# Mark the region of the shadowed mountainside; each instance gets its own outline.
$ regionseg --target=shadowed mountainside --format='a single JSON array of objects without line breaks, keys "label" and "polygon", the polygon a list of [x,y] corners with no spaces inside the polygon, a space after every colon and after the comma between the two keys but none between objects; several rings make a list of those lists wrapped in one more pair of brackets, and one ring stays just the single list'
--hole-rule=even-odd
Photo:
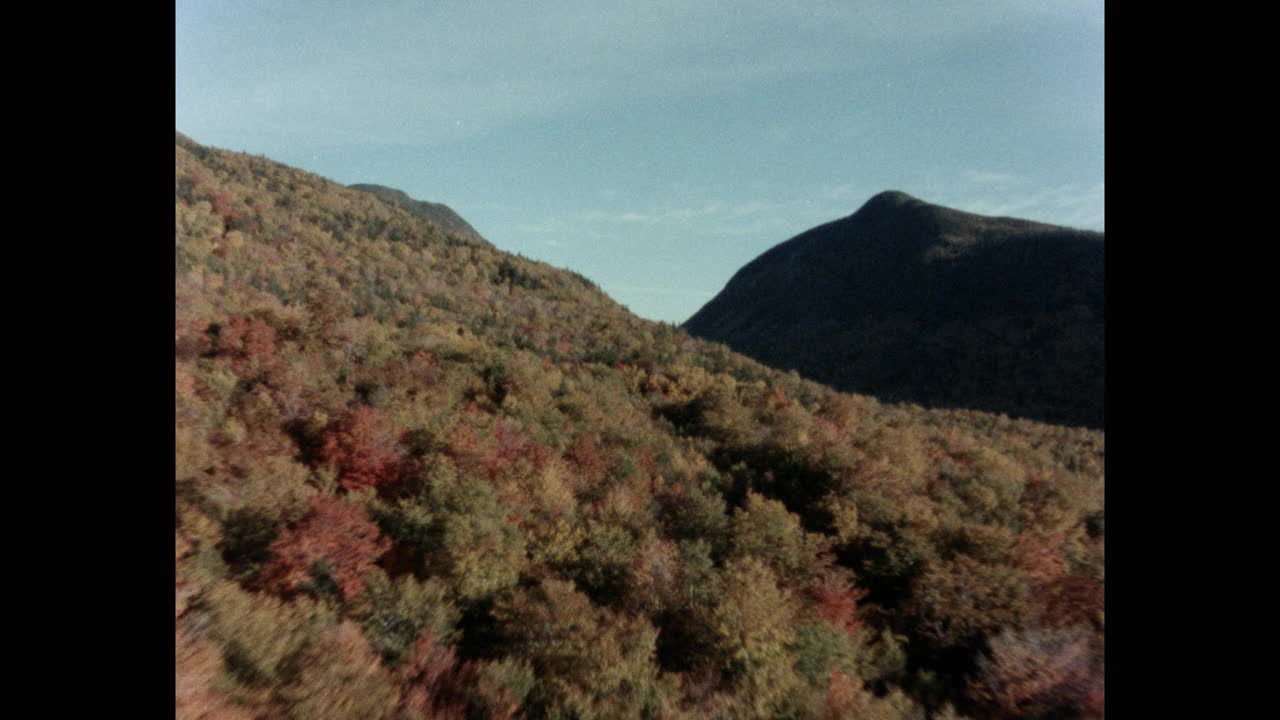
[{"label": "shadowed mountainside", "polygon": [[987,217],[928,204],[901,192],[884,192],[872,198],[854,214],[807,231],[767,251],[738,271],[725,288],[683,325],[692,334],[723,343],[766,364],[796,371],[841,390],[877,395],[881,400],[913,402],[936,407],[965,407],[1042,420],[1101,428],[1104,424],[1104,234],[1009,218]]}]

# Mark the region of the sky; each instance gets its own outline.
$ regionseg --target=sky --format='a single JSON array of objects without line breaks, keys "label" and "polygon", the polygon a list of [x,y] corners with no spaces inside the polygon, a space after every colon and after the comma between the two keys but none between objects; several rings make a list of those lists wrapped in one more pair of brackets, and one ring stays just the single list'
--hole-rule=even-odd
[{"label": "sky", "polygon": [[177,0],[175,37],[175,128],[202,144],[257,154],[345,183],[376,183],[452,207],[497,248],[580,272],[641,317],[680,324],[720,291],[738,268],[769,248],[819,224],[850,215],[875,193],[891,189],[956,209],[1098,230],[1104,229],[1104,13],[1102,0],[785,0],[461,2]]}]

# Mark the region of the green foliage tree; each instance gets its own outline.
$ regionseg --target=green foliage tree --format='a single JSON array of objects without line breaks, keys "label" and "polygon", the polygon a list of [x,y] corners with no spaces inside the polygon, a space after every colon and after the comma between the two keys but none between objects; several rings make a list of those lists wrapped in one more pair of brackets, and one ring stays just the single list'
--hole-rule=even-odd
[{"label": "green foliage tree", "polygon": [[430,572],[441,574],[460,599],[469,602],[488,598],[498,591],[515,585],[526,558],[525,542],[522,534],[509,520],[509,511],[498,498],[492,486],[483,479],[463,479],[449,461],[441,459],[429,473],[421,494],[421,505],[413,501],[402,502],[386,521],[401,541],[414,544],[423,554]]},{"label": "green foliage tree", "polygon": [[938,565],[928,570],[915,582],[905,611],[912,620],[916,634],[937,648],[957,648],[976,649],[984,638],[1008,629],[1020,629],[1033,617],[1027,584],[1014,569],[1003,565],[988,565],[959,554],[951,563]]},{"label": "green foliage tree", "polygon": [[680,540],[699,540],[708,543],[714,556],[721,557],[727,552],[730,540],[730,519],[724,498],[707,480],[698,479],[678,485],[664,500],[664,516],[670,536]]},{"label": "green foliage tree", "polygon": [[584,720],[646,717],[659,706],[657,668],[654,662],[656,631],[644,621],[593,607],[587,596],[576,591],[571,583],[548,579],[527,590],[520,590],[498,604],[494,612],[513,650],[530,659],[540,682],[530,700],[550,717],[576,717]]},{"label": "green foliage tree", "polygon": [[336,621],[336,614],[332,609],[303,597],[291,603],[284,603],[273,597],[245,592],[233,583],[224,581],[216,584],[198,599],[197,606],[208,614],[210,634],[219,643],[229,671],[239,680],[250,686],[270,688],[278,686],[289,677],[299,653],[325,629]]},{"label": "green foliage tree", "polygon": [[789,512],[781,502],[767,498],[754,492],[749,492],[744,506],[734,512],[732,523],[731,557],[739,558],[753,556],[764,560],[780,580],[790,587],[803,587],[815,579],[823,564],[819,557],[827,548],[827,543],[821,535],[806,532],[795,515]]},{"label": "green foliage tree", "polygon": [[394,717],[398,696],[397,684],[370,648],[356,625],[346,621],[327,630],[298,658],[296,678],[282,689],[281,694],[288,708],[287,717],[297,720],[319,718],[338,720],[382,720]]},{"label": "green foliage tree", "polygon": [[723,592],[710,618],[716,637],[716,650],[722,667],[736,693],[742,717],[768,718],[786,695],[800,680],[793,667],[792,648],[795,642],[793,619],[797,610],[795,599],[785,590],[779,587],[774,573],[764,561],[753,555],[732,559],[725,566]]},{"label": "green foliage tree", "polygon": [[421,582],[411,575],[403,575],[393,580],[376,568],[369,576],[367,591],[354,603],[351,611],[352,617],[360,621],[364,633],[374,650],[391,663],[397,662],[425,632],[444,642],[452,642],[460,613],[449,599],[447,587],[434,577]]}]

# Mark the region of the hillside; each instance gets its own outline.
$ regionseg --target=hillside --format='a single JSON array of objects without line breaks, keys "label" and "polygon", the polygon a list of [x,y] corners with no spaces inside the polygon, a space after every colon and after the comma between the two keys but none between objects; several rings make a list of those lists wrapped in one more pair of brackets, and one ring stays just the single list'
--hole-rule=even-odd
[{"label": "hillside", "polygon": [[985,217],[929,204],[902,193],[887,192],[875,196],[853,215],[812,229],[769,250],[739,270],[722,291],[683,325],[691,334],[717,341],[775,368],[793,368],[805,376],[842,390],[871,394],[883,400],[986,410],[1020,417],[1099,428],[1104,425],[1104,235],[1010,218]]},{"label": "hillside", "polygon": [[175,587],[176,713],[179,718],[749,718],[1102,717],[1105,643],[1105,434],[963,410],[929,410],[843,393],[773,369],[671,326],[638,319],[578,274],[530,261],[369,194],[262,158],[206,147],[178,134],[175,150]]},{"label": "hillside", "polygon": [[484,240],[477,231],[451,208],[443,204],[415,200],[402,191],[375,184],[353,184],[348,187],[369,193],[395,204],[447,231],[479,240]]}]

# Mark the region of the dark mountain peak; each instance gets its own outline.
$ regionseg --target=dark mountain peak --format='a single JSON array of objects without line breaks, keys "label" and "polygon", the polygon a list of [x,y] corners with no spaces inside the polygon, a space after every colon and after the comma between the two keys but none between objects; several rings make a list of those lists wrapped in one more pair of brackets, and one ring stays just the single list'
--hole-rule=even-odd
[{"label": "dark mountain peak", "polygon": [[1067,240],[1074,243],[1102,241],[1103,233],[1053,225],[1021,218],[983,215],[927,202],[900,191],[889,190],[873,196],[855,214],[831,224],[843,231],[845,240],[884,242],[902,249],[918,253],[920,258],[926,258],[941,252],[946,255],[970,251],[978,244],[994,244]]},{"label": "dark mountain peak", "polygon": [[908,237],[926,236],[937,237],[947,227],[963,221],[966,214],[941,206],[929,203],[902,191],[888,190],[879,193],[867,200],[855,213],[833,223],[845,230],[846,239],[865,241],[875,238],[894,244],[901,244]]},{"label": "dark mountain peak", "polygon": [[858,212],[875,212],[912,206],[924,206],[928,204],[902,191],[888,190],[877,194],[868,200]]},{"label": "dark mountain peak", "polygon": [[1015,225],[1020,231],[1034,227],[1046,228],[1050,226],[1022,219],[988,217],[928,202],[903,192],[891,190],[876,194],[848,219],[857,222],[863,229],[879,228],[883,234],[902,236],[928,236],[927,245],[941,241],[947,236],[958,232],[962,234],[979,233],[991,229],[996,225]]},{"label": "dark mountain peak", "polygon": [[692,334],[719,342],[774,367],[791,368],[839,389],[937,406],[975,408],[1052,421],[1102,427],[1103,235],[1007,217],[989,217],[931,204],[899,191],[886,191],[873,196],[854,214],[811,229],[764,252],[738,271],[725,288],[684,324]]},{"label": "dark mountain peak", "polygon": [[892,190],[879,193],[871,198],[848,219],[866,226],[891,226],[900,227],[928,221],[939,222],[947,220],[951,214],[957,212],[944,207],[928,203],[904,192]]}]

